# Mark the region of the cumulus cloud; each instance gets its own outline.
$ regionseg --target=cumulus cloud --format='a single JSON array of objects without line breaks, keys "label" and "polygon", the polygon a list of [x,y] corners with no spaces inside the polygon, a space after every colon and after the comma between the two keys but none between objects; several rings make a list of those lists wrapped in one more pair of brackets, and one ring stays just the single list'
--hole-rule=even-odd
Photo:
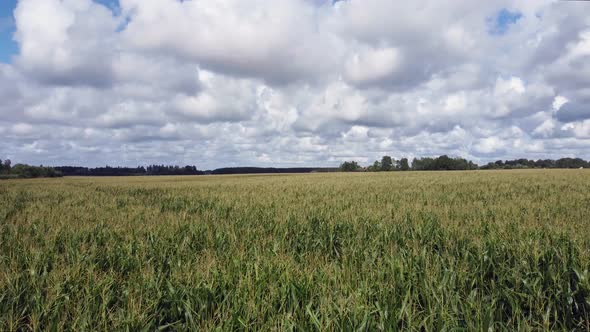
[{"label": "cumulus cloud", "polygon": [[202,168],[239,165],[334,166],[346,158],[368,163],[384,154],[403,157],[449,154],[485,161],[512,157],[549,158],[563,155],[590,158],[590,25],[585,3],[535,0],[454,1],[450,3],[427,0],[408,2],[380,0],[287,0],[281,1],[245,0],[195,1],[159,0],[120,0],[110,7],[93,0],[19,0],[14,14],[15,38],[19,49],[9,64],[0,64],[0,151],[13,160],[41,164],[132,165],[150,163],[193,163]]},{"label": "cumulus cloud", "polygon": [[385,48],[376,50],[368,50],[361,53],[354,54],[351,58],[347,60],[345,67],[345,77],[352,83],[360,85],[366,85],[377,84],[392,78],[395,73],[401,69],[402,65],[402,55],[399,50],[392,48]]},{"label": "cumulus cloud", "polygon": [[327,31],[320,30],[318,26],[321,22],[317,17],[321,8],[315,7],[311,1],[287,0],[278,2],[229,0],[208,2],[199,1],[121,0],[122,11],[129,16],[130,21],[122,35],[131,46],[143,51],[151,51],[173,56],[179,56],[198,63],[208,69],[229,74],[260,78],[272,83],[287,83],[293,80],[301,80],[320,75],[331,66],[332,58],[329,53],[335,50],[337,40]]},{"label": "cumulus cloud", "polygon": [[41,81],[52,84],[101,86],[110,84],[112,77],[112,64],[113,58],[117,51],[117,44],[115,31],[117,27],[117,20],[112,16],[112,12],[104,7],[89,0],[21,0],[14,13],[16,24],[15,40],[19,43],[20,52],[16,60],[17,65],[29,74]]}]

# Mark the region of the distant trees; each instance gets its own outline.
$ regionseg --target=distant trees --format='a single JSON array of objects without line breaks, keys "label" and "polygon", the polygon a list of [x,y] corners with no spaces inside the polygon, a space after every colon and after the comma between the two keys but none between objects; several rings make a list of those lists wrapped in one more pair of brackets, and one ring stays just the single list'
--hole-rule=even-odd
[{"label": "distant trees", "polygon": [[509,169],[532,168],[590,168],[590,163],[580,158],[561,158],[556,160],[548,159],[529,160],[520,158],[522,159],[506,160],[507,161],[498,160],[494,162],[491,162],[479,168],[482,169]]},{"label": "distant trees", "polygon": [[[383,156],[381,161],[375,161],[372,165],[367,168],[367,171],[375,172],[382,171],[405,171],[414,170],[418,171],[429,170],[471,170],[478,169],[478,165],[463,158],[452,158],[446,155],[444,155],[434,158],[429,157],[419,158],[414,158],[411,165],[406,157],[397,160],[389,156]],[[351,168],[350,162],[346,162],[341,165],[340,169],[343,170],[347,167]],[[360,168],[357,163],[358,168]]]},{"label": "distant trees", "polygon": [[377,161],[375,161],[372,165],[367,168],[368,171],[373,172],[381,171],[382,167],[381,166],[381,162]]},{"label": "distant trees", "polygon": [[94,168],[70,166],[51,167],[33,166],[22,164],[13,165],[10,159],[0,160],[0,178],[20,178],[75,176],[124,176],[147,175],[192,175],[215,174],[249,174],[272,173],[300,173],[341,171],[345,172],[364,171],[376,172],[383,171],[397,171],[454,170],[497,169],[542,168],[590,168],[590,163],[580,158],[561,158],[556,160],[548,159],[529,160],[524,158],[511,160],[497,160],[480,167],[471,161],[463,158],[444,155],[437,157],[414,158],[410,164],[408,158],[395,159],[390,156],[386,155],[365,169],[355,161],[345,161],[337,168],[317,168],[307,167],[284,168],[236,167],[202,171],[193,165],[180,166],[164,165],[155,165],[132,167],[113,167],[107,166]]},{"label": "distant trees", "polygon": [[10,173],[16,175],[21,178],[27,178],[50,177],[59,177],[63,176],[63,174],[51,167],[36,166],[32,166],[25,164],[17,164],[12,168]]},{"label": "distant trees", "polygon": [[579,158],[562,158],[557,160],[556,161],[556,167],[559,168],[586,168],[590,166],[588,162],[583,160]]},{"label": "distant trees", "polygon": [[400,160],[396,160],[388,156],[384,156],[379,164],[376,160],[373,165],[368,168],[369,171],[398,171],[421,170],[462,170],[477,169],[478,166],[472,162],[461,158],[451,158],[446,155],[435,158],[426,157],[424,158],[414,158],[411,167],[408,158],[401,158]]},{"label": "distant trees", "polygon": [[4,174],[4,178],[12,178],[17,177],[24,178],[47,177],[74,176],[122,176],[145,175],[190,175],[205,174],[197,169],[196,166],[190,166],[188,165],[183,167],[177,166],[151,165],[146,168],[142,166],[134,167],[113,167],[107,166],[94,168],[70,166],[49,167],[37,166],[32,166],[24,164],[17,164],[11,167],[10,160],[6,160],[2,163],[0,159],[0,174]]},{"label": "distant trees", "polygon": [[111,167],[109,166],[92,168],[71,166],[63,166],[57,167],[55,168],[67,176],[123,176],[146,175],[197,175],[204,174],[204,172],[199,170],[194,166],[188,165],[183,167],[166,165],[152,165],[145,167],[141,166],[135,167]]},{"label": "distant trees", "polygon": [[339,166],[340,171],[346,172],[350,172],[357,171],[361,169],[361,166],[355,161],[345,161]]},{"label": "distant trees", "polygon": [[324,172],[334,172],[340,170],[336,168],[321,168],[301,167],[283,168],[279,168],[245,167],[229,167],[227,168],[220,168],[210,171],[206,171],[206,174],[214,174],[218,175],[225,174],[284,174],[301,173]]},{"label": "distant trees", "polygon": [[36,166],[32,166],[25,164],[20,163],[12,166],[11,160],[7,159],[3,161],[0,159],[0,178],[6,179],[9,178],[26,178],[49,177],[58,177],[62,176],[61,172],[57,171],[51,167]]},{"label": "distant trees", "polygon": [[367,168],[367,171],[375,172],[382,171],[394,171],[401,170],[401,160],[399,161],[387,155],[382,157],[381,161],[375,161],[372,165]]},{"label": "distant trees", "polygon": [[183,167],[177,166],[153,165],[149,165],[145,171],[146,175],[199,175],[204,173],[199,170],[194,166],[187,165]]},{"label": "distant trees", "polygon": [[407,158],[402,158],[400,161],[400,170],[403,171],[408,171],[410,168],[409,163]]},{"label": "distant trees", "polygon": [[7,159],[3,161],[0,158],[0,174],[9,174],[11,169],[11,160],[9,159]]},{"label": "distant trees", "polygon": [[93,168],[70,166],[61,166],[55,168],[67,176],[124,176],[141,175],[145,175],[146,171],[144,167],[109,167],[111,166]]},{"label": "distant trees", "polygon": [[436,158],[414,158],[412,162],[412,170],[473,170],[478,168],[478,165],[472,162],[460,157],[452,158],[446,155],[443,155]]},{"label": "distant trees", "polygon": [[389,171],[393,170],[394,167],[392,158],[389,156],[383,156],[381,162],[381,171]]},{"label": "distant trees", "polygon": [[401,158],[399,161],[389,156],[383,156],[381,161],[375,161],[372,165],[367,168],[367,171],[405,171],[412,170],[416,171],[435,170],[465,170],[488,169],[509,169],[532,168],[590,168],[590,162],[579,158],[562,158],[555,160],[549,159],[529,160],[524,158],[504,161],[500,160],[494,161],[480,167],[472,161],[459,157],[450,157],[447,155],[442,155],[438,157],[432,157],[414,158],[410,164],[407,158]]}]

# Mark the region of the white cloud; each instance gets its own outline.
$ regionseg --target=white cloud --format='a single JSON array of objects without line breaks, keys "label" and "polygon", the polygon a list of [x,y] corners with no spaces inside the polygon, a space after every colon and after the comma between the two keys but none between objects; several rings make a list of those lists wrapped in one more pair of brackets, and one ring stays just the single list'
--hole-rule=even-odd
[{"label": "white cloud", "polygon": [[319,9],[307,1],[291,0],[272,2],[257,0],[246,2],[240,0],[202,1],[121,0],[122,11],[130,16],[130,22],[123,33],[125,40],[132,46],[140,50],[155,51],[166,55],[179,56],[197,62],[207,69],[244,76],[261,78],[274,83],[282,83],[322,74],[332,61],[329,52],[335,51],[333,43],[335,39],[317,28]]},{"label": "white cloud", "polygon": [[494,96],[499,97],[510,94],[519,95],[524,94],[526,90],[523,82],[521,78],[516,77],[512,77],[507,79],[498,78],[494,90]]},{"label": "white cloud", "polygon": [[560,95],[559,95],[555,97],[555,98],[552,105],[554,111],[556,111],[560,109],[561,107],[562,106],[569,101],[568,99]]},{"label": "white cloud", "polygon": [[493,153],[503,148],[504,148],[505,144],[503,141],[496,137],[486,137],[488,138],[481,139],[476,143],[474,147],[476,152],[487,154]]},{"label": "white cloud", "polygon": [[115,32],[118,23],[109,10],[89,0],[20,0],[14,13],[17,27],[15,37],[20,47],[20,53],[16,60],[17,64],[30,75],[44,82],[66,85],[84,85],[97,86],[110,85],[112,78],[112,62],[114,55],[117,51],[117,36]]},{"label": "white cloud", "polygon": [[383,48],[385,49],[368,50],[355,54],[347,60],[345,67],[345,78],[354,84],[363,85],[368,85],[381,82],[390,78],[403,65],[401,52],[394,48]]},{"label": "white cloud", "polygon": [[467,101],[466,97],[464,93],[458,93],[460,94],[455,94],[451,95],[446,98],[445,103],[444,110],[449,113],[452,114],[459,114],[465,110],[467,106]]},{"label": "white cloud", "polygon": [[553,133],[556,126],[555,121],[551,119],[549,119],[544,121],[544,122],[534,129],[533,134],[541,135],[542,136],[546,137],[550,137]]}]

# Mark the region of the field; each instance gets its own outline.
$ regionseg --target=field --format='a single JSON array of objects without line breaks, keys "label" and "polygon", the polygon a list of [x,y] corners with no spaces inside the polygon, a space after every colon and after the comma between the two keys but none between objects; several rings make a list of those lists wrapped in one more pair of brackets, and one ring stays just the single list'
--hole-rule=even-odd
[{"label": "field", "polygon": [[81,178],[0,181],[0,330],[215,330],[471,330],[590,330],[590,170],[524,170],[504,171],[349,173],[290,175]]}]

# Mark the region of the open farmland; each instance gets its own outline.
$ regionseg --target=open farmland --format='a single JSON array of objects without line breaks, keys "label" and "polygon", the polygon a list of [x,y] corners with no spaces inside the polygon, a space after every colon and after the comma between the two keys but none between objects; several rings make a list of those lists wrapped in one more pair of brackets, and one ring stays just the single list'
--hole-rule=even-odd
[{"label": "open farmland", "polygon": [[450,330],[458,328],[468,330],[590,330],[590,170],[525,170],[507,171],[351,173],[292,175],[82,178],[0,181],[0,330],[154,330],[158,328],[173,330],[352,330]]}]

